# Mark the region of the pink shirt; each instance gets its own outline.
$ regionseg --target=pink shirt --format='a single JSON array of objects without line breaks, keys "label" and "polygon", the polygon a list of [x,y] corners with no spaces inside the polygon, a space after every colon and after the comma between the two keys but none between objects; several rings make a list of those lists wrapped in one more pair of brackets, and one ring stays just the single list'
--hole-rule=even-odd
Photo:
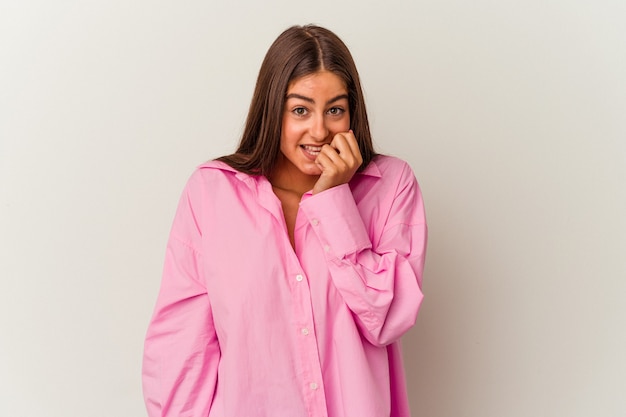
[{"label": "pink shirt", "polygon": [[202,165],[190,177],[179,204],[168,243],[160,293],[146,337],[143,368],[144,394],[149,416],[194,417],[406,417],[409,413],[399,339],[414,323],[422,299],[421,284],[426,242],[426,226],[421,193],[410,167],[399,159],[380,155],[350,182],[314,195],[306,192],[300,204],[295,227],[295,252],[290,244],[280,203],[266,177],[243,174],[216,160]]}]

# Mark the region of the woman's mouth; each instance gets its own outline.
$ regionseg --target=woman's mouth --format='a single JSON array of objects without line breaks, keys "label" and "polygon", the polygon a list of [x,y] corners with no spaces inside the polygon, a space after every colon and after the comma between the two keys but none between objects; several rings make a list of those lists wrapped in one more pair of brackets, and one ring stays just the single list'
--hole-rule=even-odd
[{"label": "woman's mouth", "polygon": [[304,145],[300,145],[300,146],[305,152],[307,154],[313,157],[317,157],[323,148],[320,146]]}]

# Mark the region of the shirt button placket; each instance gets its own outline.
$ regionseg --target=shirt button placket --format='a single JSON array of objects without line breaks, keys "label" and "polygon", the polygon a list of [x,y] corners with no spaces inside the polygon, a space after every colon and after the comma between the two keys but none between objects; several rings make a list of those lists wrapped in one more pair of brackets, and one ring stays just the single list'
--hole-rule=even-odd
[{"label": "shirt button placket", "polygon": [[307,399],[312,415],[327,416],[324,410],[326,409],[325,398],[321,393],[322,392],[320,383],[321,377],[319,366],[312,363],[311,358],[319,357],[315,335],[313,328],[313,319],[311,315],[312,312],[310,302],[310,288],[303,272],[292,274],[292,276],[295,281],[293,288],[294,292],[294,312],[299,319],[296,330],[299,334],[298,341],[301,360],[304,366],[303,381],[303,388],[306,392],[303,393]]}]

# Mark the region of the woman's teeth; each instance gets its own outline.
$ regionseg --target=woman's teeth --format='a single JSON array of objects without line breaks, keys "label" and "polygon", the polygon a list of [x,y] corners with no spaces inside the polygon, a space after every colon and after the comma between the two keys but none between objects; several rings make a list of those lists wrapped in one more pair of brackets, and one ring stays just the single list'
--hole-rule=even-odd
[{"label": "woman's teeth", "polygon": [[321,151],[322,147],[321,146],[301,145],[302,148],[308,153],[312,155],[318,155]]}]

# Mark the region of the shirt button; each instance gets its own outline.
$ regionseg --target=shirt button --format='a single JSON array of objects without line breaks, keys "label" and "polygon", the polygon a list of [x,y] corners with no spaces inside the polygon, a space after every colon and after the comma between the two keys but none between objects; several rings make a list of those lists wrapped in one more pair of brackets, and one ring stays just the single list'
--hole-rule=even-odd
[{"label": "shirt button", "polygon": [[301,333],[306,336],[307,334],[308,336],[309,332],[308,328],[302,328]]},{"label": "shirt button", "polygon": [[299,283],[300,282],[303,280],[303,276],[301,274],[297,274],[299,275],[296,275],[296,279]]},{"label": "shirt button", "polygon": [[315,390],[318,389],[318,384],[314,382],[310,383],[310,388],[311,390]]},{"label": "shirt button", "polygon": [[324,248],[325,252],[329,252],[330,250],[330,246],[328,245],[324,245]]},{"label": "shirt button", "polygon": [[315,227],[316,226],[319,224],[319,220],[317,219],[312,219],[312,223]]}]

